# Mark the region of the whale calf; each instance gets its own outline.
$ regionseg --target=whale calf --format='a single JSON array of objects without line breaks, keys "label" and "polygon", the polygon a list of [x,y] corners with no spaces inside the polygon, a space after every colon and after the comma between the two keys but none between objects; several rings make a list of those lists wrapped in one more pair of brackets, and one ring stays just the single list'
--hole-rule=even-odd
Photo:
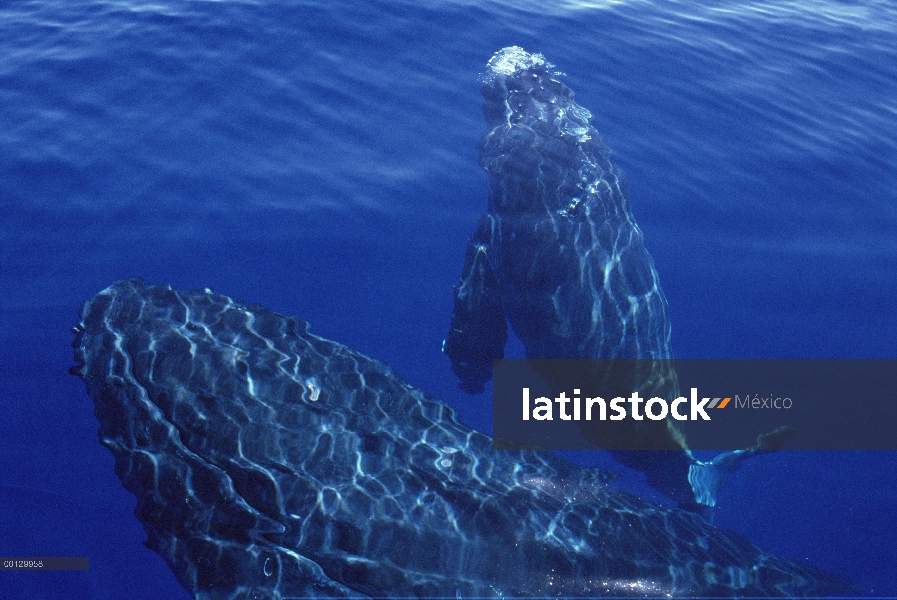
[{"label": "whale calf", "polygon": [[[490,176],[488,206],[468,244],[462,275],[456,287],[450,327],[443,348],[464,391],[478,394],[492,377],[493,360],[503,358],[509,324],[524,346],[527,359],[622,359],[636,359],[649,367],[642,372],[596,373],[594,379],[605,397],[628,396],[638,390],[643,398],[661,397],[670,401],[681,395],[672,361],[670,314],[656,270],[631,211],[625,181],[590,121],[591,113],[574,101],[574,95],[544,56],[510,46],[493,55],[481,79],[486,129],[480,143],[480,163]],[[611,451],[617,461],[646,473],[648,483],[686,508],[710,517],[719,487],[743,459],[777,449],[794,430],[784,427],[758,438],[756,447],[728,453],[707,464],[694,459],[672,420],[611,423],[582,422],[583,438]],[[622,360],[617,365],[633,365],[634,361]]]},{"label": "whale calf", "polygon": [[490,175],[488,207],[470,240],[460,282],[456,285],[454,310],[444,348],[464,390],[478,393],[492,376],[492,360],[503,357],[508,321],[531,359],[541,359],[668,359],[672,357],[668,309],[654,265],[633,217],[623,181],[597,131],[590,124],[591,113],[574,102],[573,94],[543,56],[510,46],[493,55],[482,78],[486,131],[480,143],[480,163]]},{"label": "whale calf", "polygon": [[859,591],[856,586],[833,575],[764,553],[739,535],[712,526],[693,513],[649,503],[608,487],[609,473],[576,466],[547,451],[493,451],[491,439],[459,422],[449,407],[402,380],[387,365],[308,332],[306,322],[205,290],[187,292],[133,280],[117,282],[83,304],[73,343],[76,365],[70,370],[84,381],[99,421],[99,439],[115,456],[115,470],[124,487],[138,498],[135,513],[148,535],[147,545],[164,558],[181,584],[197,598],[392,597],[637,596],[815,596]]}]

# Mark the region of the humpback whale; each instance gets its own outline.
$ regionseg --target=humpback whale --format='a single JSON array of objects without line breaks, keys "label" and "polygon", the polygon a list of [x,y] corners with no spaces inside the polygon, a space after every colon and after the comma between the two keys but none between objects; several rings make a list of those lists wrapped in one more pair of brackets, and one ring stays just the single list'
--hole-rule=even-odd
[{"label": "humpback whale", "polygon": [[148,534],[147,546],[164,557],[181,584],[197,598],[379,597],[640,596],[791,596],[853,593],[857,587],[833,575],[764,553],[739,535],[712,526],[693,513],[649,503],[607,486],[607,472],[578,467],[551,453],[526,450],[494,451],[490,439],[459,422],[449,407],[406,383],[385,364],[309,332],[306,322],[206,290],[189,292],[135,280],[117,282],[84,303],[75,328],[73,374],[80,376],[95,405],[101,443],[111,450],[121,484],[138,498],[135,512]]},{"label": "humpback whale", "polygon": [[[523,344],[528,359],[611,359],[624,359],[618,365],[633,365],[636,358],[650,366],[642,372],[595,373],[605,397],[626,396],[638,390],[643,398],[659,397],[671,400],[680,395],[672,361],[670,315],[652,258],[644,247],[643,236],[633,217],[624,180],[590,120],[592,114],[574,101],[574,95],[543,56],[510,46],[493,55],[482,78],[486,131],[480,143],[480,163],[490,175],[488,206],[468,244],[462,275],[456,287],[451,323],[443,348],[464,391],[478,394],[492,377],[493,360],[503,358],[509,324]],[[786,427],[760,437],[755,447],[724,454],[708,464],[695,460],[672,420],[608,424],[582,422],[584,438],[610,450],[617,461],[646,473],[648,483],[684,507],[709,516],[718,489],[743,459],[779,448],[792,430]],[[621,439],[628,439],[633,449],[621,447]]]},{"label": "humpback whale", "polygon": [[573,95],[543,56],[512,47],[501,50],[489,60],[482,84],[486,130],[480,144],[480,163],[490,175],[489,205],[469,243],[461,279],[456,288],[451,327],[444,348],[464,390],[476,393],[492,376],[492,360],[503,356],[508,322],[525,347],[527,358],[545,359],[612,358],[667,359],[671,357],[669,311],[651,258],[644,247],[642,235],[632,216],[623,180],[595,129],[589,124],[590,113],[573,101]]}]

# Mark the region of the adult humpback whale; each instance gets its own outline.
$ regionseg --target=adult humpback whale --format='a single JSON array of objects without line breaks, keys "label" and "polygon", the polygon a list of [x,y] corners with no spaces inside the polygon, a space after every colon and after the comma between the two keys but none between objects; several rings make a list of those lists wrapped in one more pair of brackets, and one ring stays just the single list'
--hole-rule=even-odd
[{"label": "adult humpback whale", "polygon": [[[468,245],[462,277],[456,286],[450,329],[443,347],[465,392],[478,393],[492,376],[492,360],[503,358],[509,323],[524,345],[528,359],[641,359],[648,369],[632,370],[633,360],[618,361],[623,372],[594,374],[604,397],[627,396],[637,390],[644,399],[656,396],[672,400],[680,395],[671,356],[669,311],[651,258],[644,246],[642,233],[634,221],[623,178],[610,159],[610,153],[589,121],[591,114],[573,101],[573,93],[542,56],[511,46],[493,55],[482,78],[486,129],[480,145],[480,162],[490,175],[489,203]],[[707,514],[724,479],[744,458],[778,448],[791,430],[784,428],[760,437],[754,448],[724,454],[708,464],[694,460],[672,420],[615,423],[581,422],[585,438],[611,450],[618,461],[645,473],[650,484],[686,508]],[[623,439],[640,450],[626,449]]]},{"label": "adult humpback whale", "polygon": [[148,535],[147,545],[165,559],[183,586],[198,598],[269,599],[324,596],[459,597],[648,595],[787,596],[852,593],[855,586],[834,576],[766,554],[738,535],[716,528],[689,512],[657,506],[605,486],[606,473],[577,467],[548,452],[491,450],[491,439],[458,422],[450,408],[404,382],[384,364],[309,333],[305,322],[206,291],[184,292],[135,280],[116,283],[83,304],[73,346],[77,364],[71,371],[82,378],[96,406],[100,440],[115,455],[115,469],[125,488],[138,498],[136,513]]}]

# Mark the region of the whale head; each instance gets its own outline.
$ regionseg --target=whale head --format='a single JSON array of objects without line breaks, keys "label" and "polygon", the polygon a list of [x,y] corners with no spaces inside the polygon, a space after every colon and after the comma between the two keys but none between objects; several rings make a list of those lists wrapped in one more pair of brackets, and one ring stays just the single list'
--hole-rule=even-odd
[{"label": "whale head", "polygon": [[506,214],[532,213],[572,215],[589,200],[608,193],[609,184],[616,185],[618,178],[608,157],[611,152],[602,144],[598,132],[590,125],[591,113],[574,102],[574,94],[559,78],[563,75],[539,53],[533,54],[515,46],[502,49],[491,58],[481,78],[486,131],[480,143],[480,164],[490,173],[492,181],[490,211]]},{"label": "whale head", "polygon": [[481,77],[482,85],[481,92],[486,101],[484,108],[487,124],[491,127],[505,123],[515,123],[531,126],[539,122],[553,123],[564,116],[564,109],[572,103],[573,92],[557,79],[562,73],[555,71],[553,64],[548,62],[541,54],[531,54],[518,46],[503,48],[490,59]]}]

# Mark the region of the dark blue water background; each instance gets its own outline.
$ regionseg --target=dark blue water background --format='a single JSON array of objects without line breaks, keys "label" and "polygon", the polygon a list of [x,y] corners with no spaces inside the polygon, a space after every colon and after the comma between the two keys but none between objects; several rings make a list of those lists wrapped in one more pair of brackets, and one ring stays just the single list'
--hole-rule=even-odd
[{"label": "dark blue water background", "polygon": [[[386,0],[369,2],[9,0],[0,9],[0,555],[89,556],[89,572],[0,573],[0,598],[187,598],[162,560],[141,545],[146,536],[132,513],[135,501],[117,482],[110,453],[98,444],[93,407],[80,381],[66,373],[78,303],[118,279],[136,276],[189,288],[206,287],[309,320],[314,331],[388,362],[410,382],[449,402],[473,426],[489,428],[488,396],[468,397],[459,391],[440,348],[467,239],[485,206],[487,178],[477,164],[476,142],[483,129],[477,78],[489,57],[504,45],[520,45],[556,63],[628,176],[634,213],[656,262],[672,313],[674,351],[681,357],[897,357],[897,10],[888,1],[717,2],[709,9],[687,2],[453,2]],[[896,453],[781,453],[753,460],[724,488],[716,523],[742,533],[764,549],[853,578],[880,594],[897,594]],[[620,486],[659,501],[628,473]],[[597,451],[576,460],[613,465]]]}]

